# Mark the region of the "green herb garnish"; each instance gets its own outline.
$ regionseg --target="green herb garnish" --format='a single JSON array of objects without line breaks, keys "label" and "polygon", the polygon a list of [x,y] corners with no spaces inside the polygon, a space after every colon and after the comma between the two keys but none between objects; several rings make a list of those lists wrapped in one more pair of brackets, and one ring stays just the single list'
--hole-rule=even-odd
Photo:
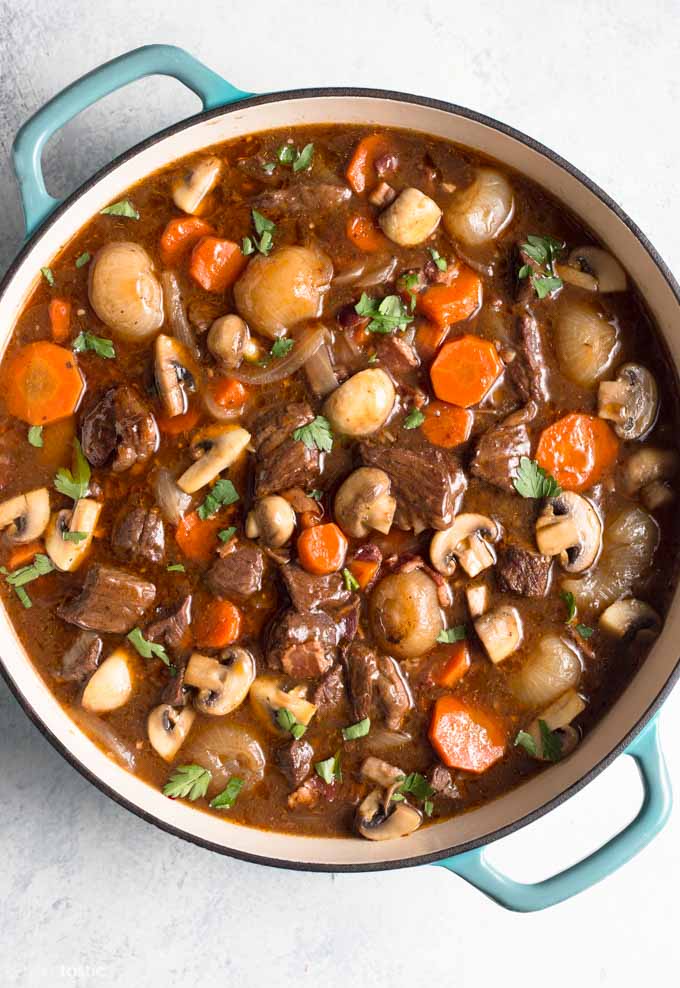
[{"label": "green herb garnish", "polygon": [[323,496],[323,491],[319,489],[314,489],[306,493],[312,499],[317,501],[317,502],[321,500]]},{"label": "green herb garnish", "polygon": [[267,255],[271,250],[273,246],[273,239],[272,235],[276,225],[272,221],[256,210],[252,208],[252,221],[259,239],[247,237],[243,240],[242,252],[245,254],[254,252],[246,249],[246,240],[251,248],[253,246],[262,254]]},{"label": "green herb garnish", "polygon": [[244,780],[236,776],[232,776],[224,790],[212,799],[209,804],[210,808],[217,809],[228,809],[232,808],[244,784]]},{"label": "green herb garnish", "polygon": [[538,266],[539,270],[535,272],[529,264],[524,264],[517,273],[520,279],[529,277],[539,299],[544,299],[563,285],[562,280],[556,274],[554,264],[564,249],[564,244],[550,236],[527,235],[527,242],[520,245],[520,249]]},{"label": "green herb garnish", "polygon": [[274,162],[266,162],[263,166],[263,170],[267,175],[271,176],[274,171],[276,166]]},{"label": "green herb garnish", "polygon": [[292,339],[286,338],[279,338],[272,345],[269,356],[274,359],[280,358],[288,354],[293,348],[296,342]]},{"label": "green herb garnish", "polygon": [[176,564],[171,564],[167,566],[167,572],[180,572],[184,573],[186,571],[184,565],[180,563],[174,563]]},{"label": "green herb garnish", "polygon": [[297,721],[297,720],[291,711],[285,708],[279,708],[276,712],[276,720],[278,724],[284,731],[288,732],[297,740],[303,736],[307,729],[305,725]]},{"label": "green herb garnish", "polygon": [[242,238],[241,252],[245,256],[249,256],[255,252],[255,247],[252,240],[250,236],[246,236]]},{"label": "green herb garnish", "polygon": [[566,623],[568,624],[572,622],[576,616],[577,611],[576,607],[574,594],[567,591],[562,591],[560,594],[561,599],[563,600],[567,608],[567,614]]},{"label": "green herb garnish", "polygon": [[219,540],[225,543],[229,542],[233,537],[236,531],[236,526],[231,526],[218,532],[218,536]]},{"label": "green herb garnish", "polygon": [[87,251],[79,255],[75,262],[75,267],[79,269],[89,263],[91,258],[91,254]]},{"label": "green herb garnish", "polygon": [[47,267],[43,267],[40,269],[42,275],[50,287],[53,287],[55,283],[55,279],[51,268]]},{"label": "green herb garnish", "polygon": [[563,491],[555,479],[535,461],[523,456],[520,460],[520,465],[516,476],[513,481],[514,488],[522,497],[538,499],[557,496]]},{"label": "green herb garnish", "polygon": [[54,486],[61,493],[75,501],[85,497],[88,492],[91,473],[90,466],[83,453],[80,441],[76,437],[73,441],[73,458],[72,469],[62,468],[58,470],[54,480]]},{"label": "green herb garnish", "polygon": [[419,282],[418,273],[412,272],[411,273],[404,275],[401,280],[404,287],[409,293],[410,297],[409,309],[412,314],[415,310],[417,299],[417,290]]},{"label": "green herb garnish", "polygon": [[406,417],[403,423],[403,429],[412,430],[418,428],[425,420],[424,414],[418,408],[413,408]]},{"label": "green herb garnish", "polygon": [[308,169],[312,163],[314,152],[314,147],[313,143],[308,143],[300,152],[293,144],[285,144],[279,147],[276,152],[277,161],[284,165],[292,165],[293,171],[297,172]]},{"label": "green herb garnish", "polygon": [[594,629],[584,624],[576,624],[576,631],[582,638],[586,640],[590,638],[594,633]]},{"label": "green herb garnish", "polygon": [[403,782],[397,787],[396,792],[403,796],[409,794],[419,801],[427,800],[434,795],[435,791],[425,777],[419,773],[413,772],[406,776]]},{"label": "green herb garnish", "polygon": [[73,531],[75,532],[67,531],[62,531],[62,540],[78,544],[89,537],[87,532]]},{"label": "green herb garnish", "polygon": [[350,741],[358,739],[368,735],[370,730],[371,724],[370,718],[367,717],[358,722],[343,728],[342,729],[343,740]]},{"label": "green herb garnish", "polygon": [[194,801],[205,796],[212,778],[211,772],[197,764],[180,765],[171,776],[163,788],[163,794],[172,798],[185,798]]},{"label": "green herb garnish", "polygon": [[440,271],[446,271],[448,266],[446,260],[441,256],[437,250],[433,248],[429,248],[429,252],[432,259]]},{"label": "green herb garnish", "polygon": [[467,634],[465,625],[458,625],[440,631],[437,637],[436,642],[448,644],[466,639]]},{"label": "green herb garnish", "polygon": [[539,724],[542,752],[544,757],[549,761],[556,762],[560,760],[562,756],[562,743],[559,735],[555,732],[551,731],[545,720],[539,719],[538,724]]},{"label": "green herb garnish", "polygon": [[40,448],[43,447],[43,427],[34,425],[29,428],[27,437],[29,444],[36,448]]},{"label": "green herb garnish", "polygon": [[173,668],[171,661],[164,647],[160,644],[149,641],[145,638],[140,628],[136,626],[126,637],[141,656],[148,659],[155,657],[160,659],[168,668]]},{"label": "green herb garnish", "polygon": [[363,292],[359,301],[354,307],[357,314],[364,317],[369,317],[370,321],[367,327],[368,331],[383,334],[387,334],[397,331],[404,331],[413,319],[413,314],[408,311],[399,295],[388,295],[379,302]]},{"label": "green herb garnish", "polygon": [[358,591],[360,588],[360,584],[348,568],[344,568],[342,572],[343,579],[345,587],[348,591]]},{"label": "green herb garnish", "polygon": [[106,207],[99,212],[103,215],[109,215],[120,216],[137,220],[140,220],[140,214],[129,199],[125,199],[117,202]]},{"label": "green herb garnish", "polygon": [[74,352],[78,353],[86,351],[92,351],[104,359],[114,359],[116,355],[114,345],[111,339],[99,337],[89,332],[85,331],[78,334],[72,344],[72,348]]},{"label": "green herb garnish", "polygon": [[342,781],[342,773],[340,761],[340,750],[336,754],[322,761],[315,763],[314,767],[317,774],[322,780],[328,784],[332,784],[335,780]]},{"label": "green herb garnish", "polygon": [[529,732],[520,729],[514,741],[514,745],[522,747],[527,753],[533,756],[537,756],[537,750],[535,741],[533,737]]},{"label": "green herb garnish", "polygon": [[239,500],[239,495],[230,479],[221,478],[214,485],[202,503],[197,509],[198,516],[201,520],[205,520],[215,514],[221,507],[230,505]]},{"label": "green herb garnish", "polygon": [[297,429],[293,433],[294,440],[302,442],[309,449],[316,449],[328,452],[333,448],[333,435],[329,421],[324,416],[316,416],[312,422]]},{"label": "green herb garnish", "polygon": [[27,592],[23,589],[25,585],[54,570],[54,566],[48,556],[44,554],[37,554],[31,563],[11,572],[4,567],[0,567],[0,573],[5,576],[7,584],[12,587],[24,607],[28,609],[33,605]]}]

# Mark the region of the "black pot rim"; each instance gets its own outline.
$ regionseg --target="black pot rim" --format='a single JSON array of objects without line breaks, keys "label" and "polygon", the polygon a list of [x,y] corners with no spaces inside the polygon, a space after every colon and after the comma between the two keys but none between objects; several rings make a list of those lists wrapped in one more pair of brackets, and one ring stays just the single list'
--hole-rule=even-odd
[{"label": "black pot rim", "polygon": [[[654,700],[622,740],[604,757],[574,783],[537,808],[518,819],[486,835],[446,849],[390,861],[343,864],[295,861],[240,851],[189,833],[144,810],[109,786],[87,768],[41,720],[26,697],[19,691],[0,657],[0,671],[10,690],[28,717],[46,739],[81,775],[112,800],[138,817],[171,835],[226,856],[262,865],[299,871],[345,873],[393,870],[439,862],[489,844],[530,824],[563,803],[593,780],[621,754],[657,712],[680,677],[680,658]],[[680,286],[659,254],[643,232],[609,195],[577,168],[549,148],[513,127],[478,112],[444,101],[390,90],[344,87],[325,88],[321,87],[283,91],[275,94],[250,96],[228,105],[196,114],[160,131],[124,152],[98,171],[61,203],[27,239],[0,283],[0,300],[33,245],[74,202],[117,167],[161,140],[206,120],[259,105],[305,98],[359,97],[389,100],[436,109],[480,123],[517,141],[559,166],[582,184],[616,215],[641,244],[660,271],[680,306]]]}]

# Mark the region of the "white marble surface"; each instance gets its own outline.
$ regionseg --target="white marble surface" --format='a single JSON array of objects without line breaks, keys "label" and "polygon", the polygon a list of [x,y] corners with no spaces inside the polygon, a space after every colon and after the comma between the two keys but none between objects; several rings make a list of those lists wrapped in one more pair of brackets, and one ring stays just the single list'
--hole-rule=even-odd
[{"label": "white marble surface", "polygon": [[[4,855],[0,875],[0,986],[205,986],[221,983],[247,988],[292,984],[335,986],[523,985],[538,981],[553,988],[604,985],[620,988],[677,977],[680,949],[677,935],[680,813],[648,850],[604,884],[546,913],[527,917],[506,913],[451,875],[434,868],[356,877],[298,874],[266,869],[214,856],[145,825],[89,786],[44,741],[0,683],[0,830]],[[680,272],[677,189],[680,142],[680,6],[676,0],[573,0],[568,4],[394,0],[299,0],[295,3],[133,0],[105,4],[92,0],[0,0],[0,271],[7,265],[22,239],[20,213],[8,162],[9,142],[20,123],[57,90],[96,64],[139,44],[160,41],[182,44],[244,89],[263,91],[311,85],[365,85],[399,89],[450,99],[509,122],[561,152],[608,190],[649,235],[676,273]],[[48,176],[55,192],[70,191],[111,155],[194,110],[196,103],[179,85],[166,79],[141,82],[82,115],[47,149]],[[540,878],[607,836],[632,815],[639,789],[629,759],[621,759],[594,784],[555,813],[495,848],[494,855],[515,877]],[[676,786],[680,785],[680,694],[676,691],[663,712],[665,745]]]}]

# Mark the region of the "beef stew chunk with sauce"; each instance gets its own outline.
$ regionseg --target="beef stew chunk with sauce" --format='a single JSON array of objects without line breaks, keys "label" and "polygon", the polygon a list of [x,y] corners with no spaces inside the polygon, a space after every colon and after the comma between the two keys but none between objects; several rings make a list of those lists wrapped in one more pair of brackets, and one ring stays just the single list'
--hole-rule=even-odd
[{"label": "beef stew chunk with sauce", "polygon": [[555,200],[518,173],[466,149],[417,133],[332,126],[260,134],[212,148],[149,177],[95,217],[41,275],[11,337],[0,371],[0,557],[3,598],[28,653],[56,697],[83,730],[114,759],[163,792],[238,823],[293,833],[390,839],[479,805],[569,754],[631,680],[660,628],[675,578],[678,408],[675,380],[658,335],[620,264]]}]

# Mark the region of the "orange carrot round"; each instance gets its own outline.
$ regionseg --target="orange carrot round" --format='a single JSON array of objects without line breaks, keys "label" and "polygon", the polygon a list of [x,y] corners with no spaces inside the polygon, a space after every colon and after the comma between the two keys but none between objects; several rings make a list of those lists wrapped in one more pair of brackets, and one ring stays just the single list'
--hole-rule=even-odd
[{"label": "orange carrot round", "polygon": [[452,405],[445,402],[433,401],[428,404],[424,411],[425,417],[422,427],[422,432],[431,443],[446,448],[453,448],[467,441],[470,435],[473,422],[473,415],[469,410],[456,405]]},{"label": "orange carrot round", "polygon": [[222,648],[235,642],[240,637],[242,622],[242,616],[240,611],[234,604],[227,600],[215,600],[209,602],[192,624],[192,630],[195,643],[200,647],[215,648]]},{"label": "orange carrot round", "polygon": [[347,539],[337,525],[333,523],[328,523],[308,528],[301,533],[297,541],[297,549],[300,562],[304,569],[315,575],[327,575],[337,571],[343,566],[348,546]]},{"label": "orange carrot round", "polygon": [[485,396],[503,372],[503,364],[494,345],[490,341],[474,335],[465,335],[443,345],[430,370],[430,376],[435,394],[441,400],[466,408],[479,403]]},{"label": "orange carrot round", "polygon": [[357,247],[364,252],[376,252],[387,245],[386,239],[371,219],[361,215],[354,215],[347,220],[346,231],[347,238]]},{"label": "orange carrot round", "polygon": [[179,435],[192,429],[196,424],[200,417],[200,409],[196,406],[192,406],[183,414],[170,417],[160,414],[156,414],[156,420],[160,430],[165,434],[170,435]]},{"label": "orange carrot round", "polygon": [[177,265],[186,252],[191,248],[203,237],[214,233],[213,228],[205,221],[196,216],[173,218],[166,226],[161,236],[160,243],[161,258],[164,264],[170,266]]},{"label": "orange carrot round", "polygon": [[446,695],[438,699],[435,704],[429,730],[429,739],[444,764],[449,767],[476,773],[484,772],[504,755],[506,747],[505,733],[498,719],[477,706],[452,695]]},{"label": "orange carrot round", "polygon": [[210,292],[223,292],[235,282],[247,264],[247,259],[243,254],[238,244],[228,240],[210,236],[204,236],[195,245],[192,251],[189,272],[191,276],[201,287]]},{"label": "orange carrot round", "polygon": [[375,560],[370,560],[354,559],[349,563],[348,568],[350,572],[359,584],[359,588],[363,590],[371,583],[379,567],[380,563]]},{"label": "orange carrot round", "polygon": [[52,338],[57,343],[63,343],[68,339],[70,331],[71,319],[71,302],[66,299],[55,297],[50,302],[48,308]]},{"label": "orange carrot round", "polygon": [[177,527],[175,536],[177,544],[185,556],[193,562],[206,562],[210,561],[218,544],[218,532],[225,527],[225,518],[215,517],[204,520],[200,519],[196,511],[186,514]]},{"label": "orange carrot round", "polygon": [[418,295],[416,306],[418,311],[438,327],[444,328],[469,318],[479,309],[482,301],[482,284],[477,274],[467,267],[461,266],[456,277],[449,285],[441,284],[434,284]]},{"label": "orange carrot round", "polygon": [[609,425],[603,419],[582,413],[571,413],[549,426],[542,432],[536,452],[536,459],[540,466],[553,476],[559,485],[567,490],[582,491],[596,484],[616,462],[619,450],[619,442]]},{"label": "orange carrot round", "polygon": [[434,323],[423,321],[416,329],[415,343],[418,354],[423,361],[430,361],[436,354],[448,335],[448,328],[435,325]]},{"label": "orange carrot round", "polygon": [[467,642],[459,641],[445,648],[443,656],[439,658],[432,679],[436,685],[448,688],[453,687],[465,674],[469,670],[471,663],[470,651]]},{"label": "orange carrot round", "polygon": [[10,414],[32,425],[43,425],[72,415],[77,408],[83,393],[85,385],[74,354],[69,350],[50,342],[42,341],[25,345],[6,365],[4,379],[5,401]]},{"label": "orange carrot round", "polygon": [[375,169],[375,162],[377,158],[388,152],[390,146],[385,135],[379,134],[366,136],[360,141],[355,150],[346,170],[346,178],[350,186],[357,195],[370,190],[377,184],[379,178]]},{"label": "orange carrot round", "polygon": [[247,397],[247,389],[241,382],[234,378],[223,377],[215,379],[211,384],[210,389],[213,397],[217,405],[226,410],[233,409],[237,409],[243,406]]}]

